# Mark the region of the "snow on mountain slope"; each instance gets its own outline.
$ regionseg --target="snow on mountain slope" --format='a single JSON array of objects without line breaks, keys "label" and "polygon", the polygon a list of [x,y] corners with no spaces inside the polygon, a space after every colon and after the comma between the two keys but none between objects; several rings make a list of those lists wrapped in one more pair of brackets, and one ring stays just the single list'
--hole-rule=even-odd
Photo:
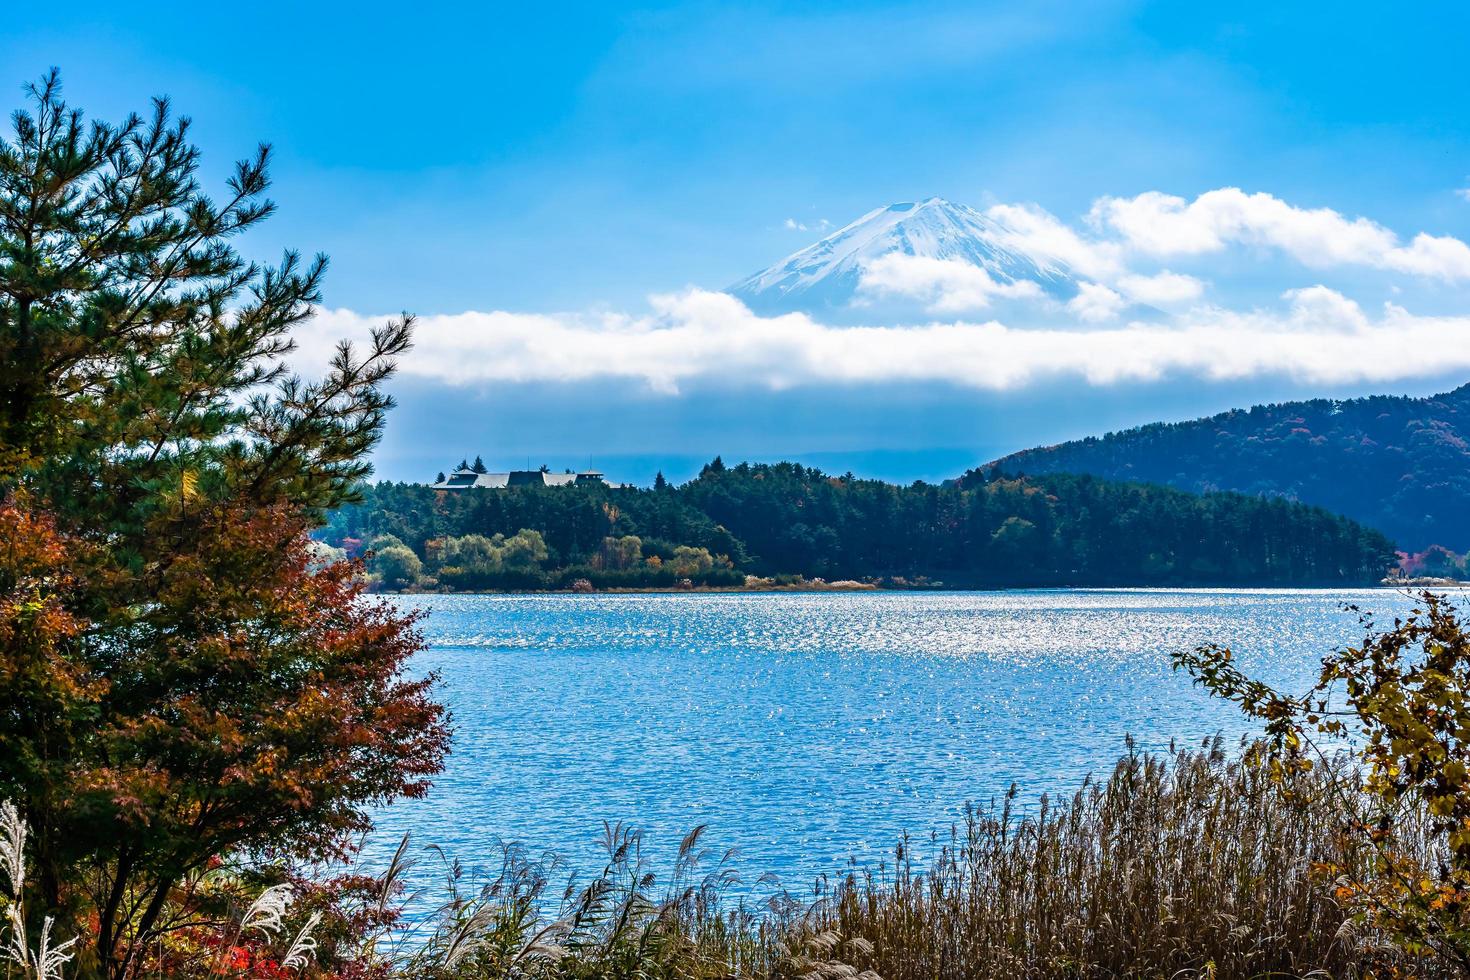
[{"label": "snow on mountain slope", "polygon": [[[1001,221],[968,207],[935,197],[918,203],[900,203],[876,209],[820,241],[729,287],[727,291],[758,313],[771,314],[798,311],[821,314],[857,309],[870,310],[887,296],[891,309],[893,290],[873,290],[874,281],[891,280],[893,276],[875,277],[869,273],[875,266],[891,273],[894,255],[926,261],[917,268],[932,270],[943,268],[964,273],[966,266],[984,272],[976,276],[982,285],[991,285],[998,296],[1044,295],[1065,300],[1077,294],[1077,280],[1066,263],[1044,256],[1027,254],[1010,245],[1016,234]],[[908,299],[916,314],[923,311],[923,303]]]}]

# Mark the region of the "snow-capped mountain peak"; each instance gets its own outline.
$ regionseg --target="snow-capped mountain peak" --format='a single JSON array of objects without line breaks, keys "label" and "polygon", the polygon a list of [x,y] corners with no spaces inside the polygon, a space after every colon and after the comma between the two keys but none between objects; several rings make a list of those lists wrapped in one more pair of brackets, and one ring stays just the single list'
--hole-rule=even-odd
[{"label": "snow-capped mountain peak", "polygon": [[981,269],[1000,287],[1034,282],[1039,292],[1060,298],[1074,296],[1077,284],[1069,267],[1052,258],[1026,254],[1015,246],[1016,235],[1002,222],[972,208],[935,197],[920,202],[900,203],[875,209],[818,242],[737,283],[727,290],[755,311],[766,314],[796,311],[829,313],[871,302],[862,285],[868,269],[887,255],[958,262]]}]

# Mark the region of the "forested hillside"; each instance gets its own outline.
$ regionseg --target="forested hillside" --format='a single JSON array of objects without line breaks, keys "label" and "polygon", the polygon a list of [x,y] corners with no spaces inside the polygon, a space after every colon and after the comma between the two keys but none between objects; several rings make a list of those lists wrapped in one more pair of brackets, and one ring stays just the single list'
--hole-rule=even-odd
[{"label": "forested hillside", "polygon": [[724,466],[718,459],[687,485],[646,490],[602,487],[535,488],[449,492],[413,485],[383,483],[368,489],[365,502],[333,514],[324,541],[351,551],[393,552],[384,584],[458,588],[566,587],[579,578],[600,587],[735,583],[748,574],[980,586],[1364,583],[1377,581],[1393,561],[1393,546],[1384,536],[1324,510],[1281,500],[1222,493],[1194,495],[1167,488],[1057,475],[1021,479],[973,477],[955,485],[896,485],[824,474],[798,464]]},{"label": "forested hillside", "polygon": [[1436,543],[1461,553],[1470,548],[1470,384],[1445,394],[1424,398],[1381,396],[1343,401],[1317,400],[1260,406],[1188,422],[1152,425],[1015,454],[992,464],[1007,474],[1088,473],[1101,478],[1159,483],[1195,492],[1227,490],[1299,500],[1348,516],[1384,532],[1408,551],[1420,551]]}]

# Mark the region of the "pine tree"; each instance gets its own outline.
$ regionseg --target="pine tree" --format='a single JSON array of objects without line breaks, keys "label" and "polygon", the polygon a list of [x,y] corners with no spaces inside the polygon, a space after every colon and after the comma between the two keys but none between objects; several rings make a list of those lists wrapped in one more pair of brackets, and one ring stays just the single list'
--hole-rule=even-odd
[{"label": "pine tree", "polygon": [[429,680],[408,678],[403,668],[420,643],[408,617],[359,599],[360,577],[345,563],[318,569],[310,559],[307,533],[328,510],[355,498],[391,402],[381,387],[411,340],[408,318],[375,329],[365,355],[340,345],[324,379],[304,382],[281,367],[293,327],[310,318],[327,262],[288,252],[274,268],[246,262],[231,243],[270,215],[267,146],[237,165],[218,204],[199,188],[199,152],[162,99],[147,118],[93,124],[63,102],[55,73],[31,88],[32,110],[14,115],[14,139],[0,141],[0,524],[11,546],[0,550],[0,676],[16,680],[0,685],[0,796],[17,800],[33,834],[32,909],[58,909],[71,932],[90,922],[94,931],[78,964],[84,976],[142,975],[145,953],[164,928],[175,885],[222,855],[263,850],[320,857],[339,851],[369,824],[367,806],[423,791],[443,760],[448,735]]},{"label": "pine tree", "polygon": [[481,456],[477,455],[471,468],[475,474],[483,474],[488,472],[487,468]]},{"label": "pine tree", "polygon": [[661,470],[656,473],[654,484],[654,489],[657,491],[662,491],[668,489],[668,483]]}]

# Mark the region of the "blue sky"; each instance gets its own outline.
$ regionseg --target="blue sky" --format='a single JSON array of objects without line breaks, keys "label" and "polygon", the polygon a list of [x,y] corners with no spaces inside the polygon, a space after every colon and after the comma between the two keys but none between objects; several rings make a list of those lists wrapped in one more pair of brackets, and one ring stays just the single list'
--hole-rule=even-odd
[{"label": "blue sky", "polygon": [[[1470,10],[1459,4],[991,4],[259,4],[243,19],[221,4],[166,18],[140,5],[78,3],[61,12],[9,11],[0,44],[0,75],[14,86],[59,65],[72,102],[112,119],[164,92],[188,115],[217,175],[261,139],[275,144],[277,217],[247,245],[263,258],[288,245],[333,256],[324,305],[370,318],[402,309],[430,316],[467,313],[574,314],[589,332],[616,318],[649,316],[649,295],[719,289],[811,242],[822,220],[841,225],[876,206],[937,195],[976,206],[1031,205],[1080,230],[1096,201],[1158,192],[1191,201],[1214,189],[1238,187],[1291,205],[1368,219],[1400,237],[1470,238],[1470,129],[1465,62]],[[671,386],[634,377],[527,370],[456,379],[422,370],[399,383],[400,410],[379,457],[383,474],[409,479],[478,451],[491,461],[580,466],[590,457],[637,480],[658,464],[677,472],[701,457],[798,455],[895,478],[944,475],[968,459],[1116,425],[1197,414],[1256,399],[1383,390],[1427,391],[1461,382],[1461,365],[1429,361],[1371,378],[1340,371],[1251,368],[1222,378],[1186,368],[1110,381],[1066,376],[980,388],[949,377],[837,377],[823,372],[773,385],[759,371],[731,378],[707,367]],[[1158,261],[1211,285],[1204,301],[1242,316],[1263,308],[1287,322],[1285,291],[1326,286],[1369,312],[1390,299],[1418,316],[1458,317],[1466,308],[1461,279],[1351,264],[1328,268],[1241,236],[1211,253],[1170,253]],[[446,319],[441,331],[497,328]]]}]

